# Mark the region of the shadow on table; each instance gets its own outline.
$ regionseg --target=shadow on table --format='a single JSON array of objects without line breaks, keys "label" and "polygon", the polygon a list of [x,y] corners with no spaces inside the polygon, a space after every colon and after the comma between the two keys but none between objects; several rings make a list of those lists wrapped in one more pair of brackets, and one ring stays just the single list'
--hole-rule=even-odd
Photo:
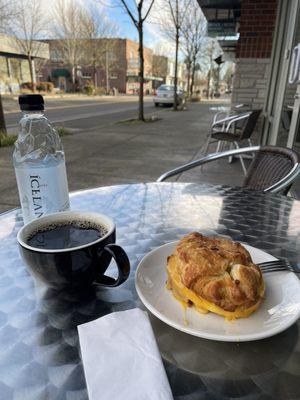
[{"label": "shadow on table", "polygon": [[[175,398],[180,395],[199,392],[199,398],[219,399],[244,398],[256,398],[263,394],[275,399],[299,398],[300,392],[298,381],[300,371],[296,364],[300,354],[294,353],[298,338],[298,328],[296,324],[284,332],[270,338],[258,341],[236,343],[212,341],[192,336],[170,327],[155,317],[151,315],[151,321],[165,365]],[[277,391],[279,382],[284,378],[285,394]],[[292,356],[296,356],[294,360],[290,361]],[[206,393],[208,397],[201,397]],[[291,397],[287,396],[290,391]]]}]

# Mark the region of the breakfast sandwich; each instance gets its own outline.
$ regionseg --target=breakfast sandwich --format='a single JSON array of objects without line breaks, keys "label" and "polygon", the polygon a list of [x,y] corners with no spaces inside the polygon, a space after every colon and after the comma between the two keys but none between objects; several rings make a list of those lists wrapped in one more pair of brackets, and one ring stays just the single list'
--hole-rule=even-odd
[{"label": "breakfast sandwich", "polygon": [[167,266],[168,279],[167,288],[171,290],[175,298],[187,306],[193,306],[200,312],[205,313],[209,311],[223,316],[229,320],[246,317],[253,313],[260,305],[264,295],[265,287],[261,271],[258,266],[254,264],[248,251],[239,243],[224,238],[206,237],[195,231],[182,238],[177,245],[173,254],[168,257]]}]

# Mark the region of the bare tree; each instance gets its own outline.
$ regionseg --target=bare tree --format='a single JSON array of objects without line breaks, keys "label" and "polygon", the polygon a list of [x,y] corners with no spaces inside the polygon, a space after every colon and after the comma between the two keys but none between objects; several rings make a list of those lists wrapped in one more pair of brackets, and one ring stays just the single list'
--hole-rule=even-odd
[{"label": "bare tree", "polygon": [[178,77],[178,63],[180,43],[180,39],[182,35],[182,31],[183,23],[186,14],[189,10],[190,0],[163,0],[159,11],[160,14],[163,13],[162,23],[160,25],[160,29],[165,36],[173,41],[175,45],[175,60],[174,83],[174,110],[178,109]]},{"label": "bare tree", "polygon": [[98,85],[97,78],[97,68],[102,68],[105,72],[106,93],[109,93],[110,89],[110,84],[109,79],[111,71],[116,67],[116,40],[113,39],[118,35],[118,30],[117,26],[107,19],[105,15],[99,12],[97,8],[92,7],[83,14],[83,27],[85,39],[85,46],[84,44],[85,51],[84,60],[85,64],[93,67],[93,78],[95,89]]},{"label": "bare tree", "polygon": [[15,1],[11,0],[0,0],[0,33],[6,32],[7,31],[11,21],[12,17],[14,17],[16,13]]},{"label": "bare tree", "polygon": [[167,56],[154,54],[153,56],[152,67],[152,72],[153,76],[162,78],[167,76],[168,70],[168,58],[166,57]]},{"label": "bare tree", "polygon": [[192,95],[194,86],[195,77],[195,73],[200,64],[197,61],[201,50],[206,41],[206,31],[207,25],[206,20],[197,2],[194,0],[189,4],[189,12],[185,14],[183,20],[181,29],[182,31],[182,37],[181,48],[184,54],[187,67],[188,77],[188,91],[189,95]]},{"label": "bare tree", "polygon": [[209,98],[211,85],[211,81],[213,73],[213,59],[214,43],[212,40],[211,43],[207,49],[207,55],[209,60],[208,65],[209,67],[207,75],[207,99]]},{"label": "bare tree", "polygon": [[71,75],[73,90],[75,90],[76,80],[76,69],[83,57],[85,49],[84,50],[83,40],[85,36],[84,27],[84,22],[86,11],[83,6],[82,6],[74,0],[67,1],[63,0],[58,0],[54,10],[54,30],[56,35],[59,39],[57,43],[59,49],[56,49],[60,59],[70,66],[71,70]]},{"label": "bare tree", "polygon": [[224,71],[223,80],[226,84],[228,92],[229,91],[230,91],[232,87],[232,83],[234,70],[233,65],[235,64],[231,63],[226,63],[227,65],[225,66],[226,70]]},{"label": "bare tree", "polygon": [[117,5],[121,5],[123,9],[128,15],[133,24],[136,28],[138,32],[139,44],[139,103],[138,120],[145,121],[144,114],[144,24],[154,4],[154,0],[139,0],[130,2],[130,0],[115,0]]},{"label": "bare tree", "polygon": [[223,64],[221,57],[222,52],[219,45],[217,41],[213,40],[210,40],[206,47],[205,51],[201,60],[202,64],[206,66],[207,74],[207,99],[210,93],[213,94],[213,90],[215,93],[219,93],[219,84],[220,78],[221,64]]},{"label": "bare tree", "polygon": [[[16,2],[9,0],[0,0],[0,33],[5,32],[7,29],[11,20],[15,13],[14,10],[14,3]],[[1,89],[0,91],[0,133],[6,135],[7,133],[4,114],[2,98],[1,93]]]},{"label": "bare tree", "polygon": [[18,11],[14,18],[12,27],[14,35],[14,39],[17,45],[22,52],[25,53],[28,59],[32,91],[34,91],[34,86],[36,82],[34,63],[34,57],[37,56],[41,48],[44,44],[37,39],[41,39],[46,29],[47,21],[42,10],[40,0],[19,0],[17,5]]}]

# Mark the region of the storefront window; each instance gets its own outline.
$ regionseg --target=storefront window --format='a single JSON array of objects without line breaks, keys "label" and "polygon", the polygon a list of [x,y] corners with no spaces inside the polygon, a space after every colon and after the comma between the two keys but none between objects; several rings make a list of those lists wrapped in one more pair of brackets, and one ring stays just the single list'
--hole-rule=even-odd
[{"label": "storefront window", "polygon": [[[292,135],[294,136],[294,145],[299,148],[299,141],[300,137],[299,132],[299,122],[295,130],[295,126],[291,126],[292,117],[295,106],[296,95],[300,77],[293,82],[289,82],[291,73],[290,72],[293,67],[292,63],[293,57],[290,57],[289,73],[287,78],[282,109],[281,112],[281,122],[279,126],[277,140],[277,145],[282,146],[287,146],[289,138]],[[300,21],[297,17],[296,23],[293,44],[292,49],[300,42]],[[292,128],[294,130],[293,134],[291,131]]]}]

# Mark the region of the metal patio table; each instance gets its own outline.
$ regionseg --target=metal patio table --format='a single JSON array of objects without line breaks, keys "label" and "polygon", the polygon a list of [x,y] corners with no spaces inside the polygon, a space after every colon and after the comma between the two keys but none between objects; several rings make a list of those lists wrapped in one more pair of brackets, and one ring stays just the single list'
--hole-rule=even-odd
[{"label": "metal patio table", "polygon": [[[149,183],[106,187],[72,193],[71,198],[72,209],[87,210],[104,213],[112,217],[117,224],[117,241],[127,252],[133,265],[130,277],[121,287],[110,289],[96,289],[87,297],[82,299],[74,298],[68,294],[59,294],[35,283],[19,256],[16,241],[16,234],[22,224],[20,209],[1,214],[0,220],[0,400],[79,400],[88,398],[80,353],[76,326],[109,313],[142,306],[134,287],[134,277],[136,266],[143,256],[153,248],[177,239],[188,232],[196,230],[212,235],[224,235],[262,249],[276,256],[288,257],[294,263],[300,261],[300,202],[278,195],[260,193],[244,189],[202,184],[172,183]],[[178,331],[166,325],[154,317],[150,317],[174,396],[176,400],[227,399],[287,400],[300,398],[300,354],[299,321],[283,333],[260,341],[244,343],[224,343],[197,338]]]}]

